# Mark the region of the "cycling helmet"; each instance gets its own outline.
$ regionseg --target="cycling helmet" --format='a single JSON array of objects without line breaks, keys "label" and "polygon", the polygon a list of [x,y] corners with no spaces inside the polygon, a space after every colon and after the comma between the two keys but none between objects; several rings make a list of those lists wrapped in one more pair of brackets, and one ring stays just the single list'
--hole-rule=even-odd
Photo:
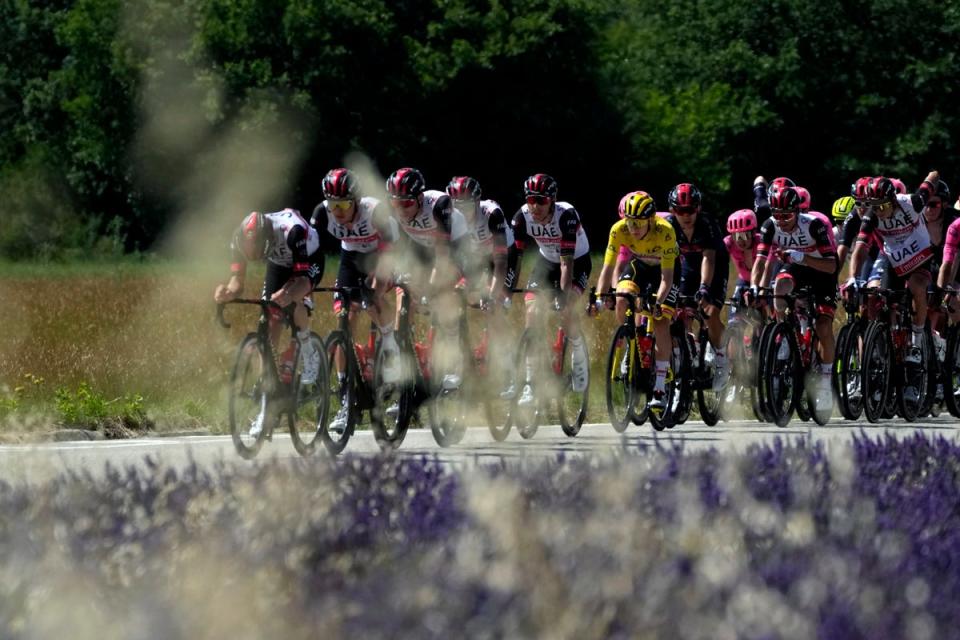
[{"label": "cycling helmet", "polygon": [[627,196],[624,206],[624,217],[630,219],[648,219],[652,217],[656,214],[656,206],[652,197],[647,193],[643,191],[637,191]]},{"label": "cycling helmet", "polygon": [[785,211],[799,211],[802,201],[801,196],[794,187],[784,187],[771,195],[769,203],[772,210]]},{"label": "cycling helmet", "polygon": [[801,200],[800,211],[805,212],[809,211],[811,204],[811,197],[809,192],[805,187],[796,186],[795,189],[800,196]]},{"label": "cycling helmet", "polygon": [[894,200],[897,193],[896,187],[892,180],[885,177],[881,176],[872,178],[867,189],[867,199],[872,201],[881,202],[890,202]]},{"label": "cycling helmet", "polygon": [[675,186],[668,196],[668,203],[670,208],[686,210],[698,210],[701,205],[702,197],[700,192],[695,185],[688,183],[682,183]]},{"label": "cycling helmet", "polygon": [[407,167],[399,169],[392,173],[386,181],[386,189],[388,194],[391,198],[400,199],[415,198],[424,192],[425,188],[425,181],[421,172],[416,169]]},{"label": "cycling helmet", "polygon": [[264,214],[259,212],[252,212],[244,218],[234,237],[234,245],[243,255],[248,260],[257,260],[263,257],[267,252],[269,238],[266,232],[266,222]]},{"label": "cycling helmet", "polygon": [[889,178],[894,185],[898,194],[904,194],[907,192],[905,184],[899,179],[895,178]]},{"label": "cycling helmet", "polygon": [[855,183],[851,184],[851,196],[857,201],[865,201],[868,197],[868,189],[872,178],[868,176],[860,177]]},{"label": "cycling helmet", "polygon": [[843,221],[854,209],[856,202],[854,198],[850,196],[845,196],[840,198],[839,198],[833,203],[832,210],[832,217],[837,221]]},{"label": "cycling helmet", "polygon": [[451,179],[446,188],[446,193],[452,198],[456,200],[480,200],[482,195],[480,184],[476,179],[466,176],[456,176]]},{"label": "cycling helmet", "polygon": [[347,169],[343,168],[337,168],[328,172],[323,179],[322,184],[323,196],[328,199],[340,199],[344,200],[349,199],[357,200],[359,197],[359,185],[355,175]]},{"label": "cycling helmet", "polygon": [[530,176],[524,183],[524,191],[526,196],[542,196],[556,199],[558,188],[556,180],[548,174],[539,173]]},{"label": "cycling helmet", "polygon": [[731,214],[727,220],[726,227],[727,232],[731,234],[741,232],[747,232],[757,229],[757,220],[753,211],[748,209],[741,209]]},{"label": "cycling helmet", "polygon": [[640,191],[634,191],[624,195],[620,200],[618,210],[618,214],[620,218],[625,218],[625,206],[627,201],[631,196],[635,194],[640,193]]},{"label": "cycling helmet", "polygon": [[797,186],[792,179],[785,177],[778,177],[769,183],[768,188],[768,195],[772,195],[778,192],[784,188]]},{"label": "cycling helmet", "polygon": [[946,205],[951,198],[951,192],[949,187],[947,183],[941,179],[937,182],[936,196],[941,198],[941,199]]}]

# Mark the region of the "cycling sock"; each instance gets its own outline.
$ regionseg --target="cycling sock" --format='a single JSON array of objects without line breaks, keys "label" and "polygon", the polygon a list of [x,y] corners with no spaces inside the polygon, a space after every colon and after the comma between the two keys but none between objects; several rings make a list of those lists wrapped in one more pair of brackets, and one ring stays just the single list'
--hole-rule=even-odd
[{"label": "cycling sock", "polygon": [[665,360],[657,360],[655,363],[655,369],[656,375],[654,389],[661,392],[665,391],[665,381],[669,366],[669,361]]},{"label": "cycling sock", "polygon": [[820,372],[822,376],[828,377],[832,375],[833,362],[829,363],[820,363]]}]

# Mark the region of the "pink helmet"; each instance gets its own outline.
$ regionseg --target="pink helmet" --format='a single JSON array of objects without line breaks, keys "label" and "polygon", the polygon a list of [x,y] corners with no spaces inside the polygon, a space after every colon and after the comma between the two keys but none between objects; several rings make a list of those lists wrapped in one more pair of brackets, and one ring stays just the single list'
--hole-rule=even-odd
[{"label": "pink helmet", "polygon": [[894,185],[898,194],[906,194],[907,190],[905,185],[900,179],[894,178],[889,178]]},{"label": "pink helmet", "polygon": [[639,191],[634,191],[626,194],[622,197],[619,203],[618,212],[619,216],[621,219],[625,217],[625,208],[627,200],[633,195],[639,193]]},{"label": "pink helmet", "polygon": [[799,186],[795,187],[795,189],[801,198],[800,209],[801,212],[805,212],[809,211],[811,204],[811,197],[809,192],[806,188]]},{"label": "pink helmet", "polygon": [[741,209],[731,214],[727,220],[726,227],[728,233],[748,232],[757,229],[757,220],[754,212],[748,209]]}]

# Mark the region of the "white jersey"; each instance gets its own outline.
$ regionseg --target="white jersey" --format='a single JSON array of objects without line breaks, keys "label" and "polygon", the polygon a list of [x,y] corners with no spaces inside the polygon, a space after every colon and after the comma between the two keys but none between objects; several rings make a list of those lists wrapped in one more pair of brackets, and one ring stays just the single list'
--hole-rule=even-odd
[{"label": "white jersey", "polygon": [[516,241],[522,242],[529,238],[536,241],[541,255],[550,262],[559,263],[562,254],[567,255],[572,248],[573,257],[578,258],[589,253],[589,243],[578,214],[573,206],[566,202],[555,202],[553,214],[544,225],[535,221],[528,207],[525,203],[514,217],[513,225]]},{"label": "white jersey", "polygon": [[340,240],[342,250],[351,252],[370,253],[377,251],[383,243],[394,241],[397,235],[397,224],[391,217],[385,216],[381,219],[374,220],[374,214],[380,204],[378,199],[370,197],[364,197],[359,200],[354,220],[348,224],[340,224],[332,214],[325,200],[322,204],[327,217],[326,230],[334,237]]},{"label": "white jersey", "polygon": [[468,232],[466,222],[462,213],[454,208],[452,201],[448,195],[443,192],[435,190],[428,190],[423,193],[423,202],[420,209],[414,217],[408,222],[397,217],[396,221],[400,228],[416,243],[422,246],[432,248],[436,245],[437,238],[455,241],[465,236]]},{"label": "white jersey", "polygon": [[292,246],[289,237],[294,228],[303,228],[306,232],[306,245],[304,255],[309,256],[315,253],[319,248],[319,236],[314,228],[300,215],[299,211],[288,208],[277,212],[264,214],[265,222],[272,234],[267,255],[264,257],[269,261],[283,267],[296,267],[294,251],[297,247]]},{"label": "white jersey", "polygon": [[934,255],[924,217],[913,206],[912,196],[908,194],[897,194],[895,211],[889,218],[883,219],[871,211],[865,215],[861,227],[860,236],[865,238],[875,231],[882,241],[883,251],[897,276],[904,276],[929,259]]},{"label": "white jersey", "polygon": [[825,220],[822,214],[810,213],[799,213],[794,228],[789,232],[782,230],[773,218],[767,219],[761,227],[761,240],[757,250],[758,256],[767,257],[773,251],[780,250],[784,251],[793,250],[802,252],[808,256],[816,258],[835,257],[835,248],[834,239],[829,221]]},{"label": "white jersey", "polygon": [[505,216],[499,204],[492,200],[481,200],[470,230],[470,236],[475,252],[490,257],[495,253],[494,238],[495,234],[502,232],[505,236],[505,245],[504,250],[513,244],[513,232],[511,228],[506,222]]}]

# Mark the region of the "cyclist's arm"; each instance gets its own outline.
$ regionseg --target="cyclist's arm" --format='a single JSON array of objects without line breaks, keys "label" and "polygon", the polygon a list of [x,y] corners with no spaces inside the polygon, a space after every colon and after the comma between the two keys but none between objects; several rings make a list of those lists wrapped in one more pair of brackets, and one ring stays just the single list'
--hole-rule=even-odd
[{"label": "cyclist's arm", "polygon": [[513,218],[511,224],[514,236],[514,243],[508,248],[507,257],[506,273],[504,283],[505,288],[508,290],[516,287],[518,282],[521,264],[521,260],[527,243],[530,239],[526,228],[525,219],[521,208],[516,213]]},{"label": "cyclist's arm", "polygon": [[561,290],[564,294],[568,294],[572,288],[574,255],[576,246],[577,236],[581,223],[578,215],[575,209],[569,209],[562,214],[558,221],[561,236],[560,241],[560,282]]},{"label": "cyclist's arm", "polygon": [[503,290],[507,271],[508,229],[505,217],[501,209],[497,207],[488,218],[488,228],[492,235],[493,251],[492,259],[493,265],[493,278],[488,295],[494,298],[501,298],[504,294]]},{"label": "cyclist's arm", "polygon": [[850,260],[850,276],[856,278],[860,272],[864,260],[867,256],[870,237],[874,232],[878,221],[872,212],[868,212],[862,218],[859,231]]},{"label": "cyclist's arm", "polygon": [[703,252],[703,258],[701,262],[701,286],[709,286],[712,282],[715,270],[716,256],[716,250],[712,249],[705,249]]},{"label": "cyclist's arm", "polygon": [[771,276],[773,262],[769,258],[773,245],[775,234],[775,220],[769,217],[761,226],[761,236],[760,241],[756,248],[755,257],[751,278],[751,285],[758,287],[767,287]]},{"label": "cyclist's arm", "polygon": [[287,235],[287,244],[292,253],[292,277],[282,287],[271,296],[272,300],[283,306],[300,299],[307,295],[312,288],[309,276],[311,266],[307,252],[308,234],[307,229],[301,226],[294,226]]},{"label": "cyclist's arm", "polygon": [[833,247],[832,238],[832,230],[819,219],[813,221],[810,226],[810,232],[816,244],[817,251],[823,256],[820,257],[805,256],[802,264],[822,273],[832,274],[836,274],[838,270],[838,262],[837,255]]},{"label": "cyclist's arm", "polygon": [[661,267],[661,279],[657,294],[657,304],[663,305],[667,298],[673,285],[673,277],[674,269],[671,265],[670,269]]},{"label": "cyclist's arm", "polygon": [[952,285],[956,277],[958,263],[956,259],[960,245],[960,220],[956,220],[949,225],[945,234],[943,257],[937,280],[937,285],[942,288]]}]

